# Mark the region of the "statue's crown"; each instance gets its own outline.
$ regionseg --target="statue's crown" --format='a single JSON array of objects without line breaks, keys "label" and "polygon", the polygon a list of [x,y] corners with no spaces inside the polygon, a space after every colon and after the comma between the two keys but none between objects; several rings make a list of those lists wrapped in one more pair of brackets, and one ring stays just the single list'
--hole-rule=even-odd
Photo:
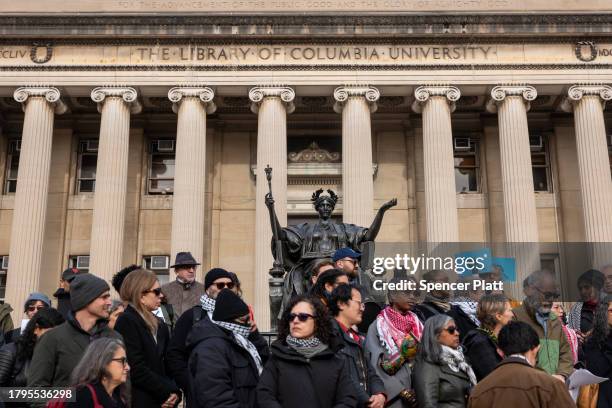
[{"label": "statue's crown", "polygon": [[334,206],[335,206],[338,200],[338,196],[335,194],[333,190],[329,189],[327,191],[328,194],[325,195],[321,194],[325,191],[323,189],[319,189],[313,193],[311,199],[315,207],[321,202],[325,200],[328,200],[332,202]]}]

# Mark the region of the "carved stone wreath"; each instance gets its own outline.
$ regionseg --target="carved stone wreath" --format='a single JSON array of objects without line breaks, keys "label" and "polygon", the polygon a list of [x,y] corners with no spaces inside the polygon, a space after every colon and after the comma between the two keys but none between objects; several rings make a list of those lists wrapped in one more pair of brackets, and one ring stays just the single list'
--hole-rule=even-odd
[{"label": "carved stone wreath", "polygon": [[329,163],[340,162],[341,158],[340,153],[336,152],[330,152],[327,150],[320,148],[317,143],[313,141],[307,148],[299,152],[290,152],[288,155],[288,161],[291,163]]}]

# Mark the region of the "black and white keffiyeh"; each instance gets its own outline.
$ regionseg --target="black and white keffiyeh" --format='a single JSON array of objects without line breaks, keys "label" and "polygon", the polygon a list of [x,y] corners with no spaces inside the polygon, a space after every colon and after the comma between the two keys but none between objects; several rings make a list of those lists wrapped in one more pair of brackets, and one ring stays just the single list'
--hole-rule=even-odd
[{"label": "black and white keffiyeh", "polygon": [[317,337],[312,337],[303,339],[301,338],[296,338],[290,335],[288,335],[286,339],[287,345],[292,348],[300,354],[307,358],[311,358],[327,348],[328,346],[320,341]]},{"label": "black and white keffiyeh", "polygon": [[457,372],[461,371],[465,373],[469,378],[472,385],[475,385],[477,382],[475,375],[471,367],[467,362],[463,353],[461,347],[454,349],[445,345],[441,345],[441,354],[440,358],[452,371]]},{"label": "black and white keffiyeh", "polygon": [[211,298],[207,294],[203,294],[205,295],[201,296],[200,301],[202,309],[203,309],[208,312],[209,316],[212,316],[213,313],[215,308],[216,300]]},{"label": "black and white keffiyeh", "polygon": [[481,323],[477,317],[477,309],[478,303],[473,301],[466,297],[458,297],[451,301],[450,303],[459,307],[470,319],[476,326],[480,327]]},{"label": "black and white keffiyeh", "polygon": [[237,343],[249,353],[253,359],[257,367],[259,375],[263,370],[263,365],[262,360],[255,346],[252,342],[247,339],[250,333],[251,327],[229,322],[221,321],[214,321],[210,316],[210,320],[215,324],[230,331]]}]

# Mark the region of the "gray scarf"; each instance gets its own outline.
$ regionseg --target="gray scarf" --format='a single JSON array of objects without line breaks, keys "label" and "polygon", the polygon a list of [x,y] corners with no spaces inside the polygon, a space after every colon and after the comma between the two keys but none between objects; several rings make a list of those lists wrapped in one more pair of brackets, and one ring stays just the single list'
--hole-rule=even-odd
[{"label": "gray scarf", "polygon": [[308,359],[318,354],[328,348],[328,346],[320,341],[317,337],[313,337],[306,339],[301,339],[295,338],[288,334],[286,341],[289,347],[290,347],[303,356]]},{"label": "gray scarf", "polygon": [[457,372],[461,371],[467,375],[472,385],[476,385],[477,381],[474,373],[471,367],[467,362],[463,353],[461,347],[454,349],[444,345],[441,345],[441,353],[440,358],[442,362],[446,364],[452,371]]}]

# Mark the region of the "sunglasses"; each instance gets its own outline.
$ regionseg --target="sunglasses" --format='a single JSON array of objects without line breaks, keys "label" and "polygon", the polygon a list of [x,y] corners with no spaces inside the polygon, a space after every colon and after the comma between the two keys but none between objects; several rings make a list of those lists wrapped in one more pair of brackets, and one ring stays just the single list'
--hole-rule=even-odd
[{"label": "sunglasses", "polygon": [[313,320],[315,316],[312,315],[307,313],[290,313],[288,317],[289,317],[289,322],[293,322],[295,320],[296,316],[300,322],[306,322],[309,318],[313,318]]},{"label": "sunglasses", "polygon": [[448,332],[449,334],[454,335],[458,330],[456,326],[450,326],[444,329],[444,330]]},{"label": "sunglasses", "polygon": [[148,290],[143,292],[143,294],[154,293],[157,297],[161,296],[162,292],[161,288],[156,288],[154,289]]},{"label": "sunglasses", "polygon": [[46,306],[29,306],[27,309],[28,312],[38,311],[46,308]]},{"label": "sunglasses", "polygon": [[212,284],[215,285],[218,290],[222,290],[225,288],[232,290],[235,286],[235,283],[233,282],[225,283],[227,282],[220,282]]},{"label": "sunglasses", "polygon": [[557,292],[549,292],[543,291],[539,288],[538,287],[534,287],[543,297],[546,300],[554,300],[559,298],[560,296],[561,295]]},{"label": "sunglasses", "polygon": [[110,361],[114,361],[119,362],[123,365],[124,368],[127,364],[127,357],[122,357],[120,358],[113,359]]}]

